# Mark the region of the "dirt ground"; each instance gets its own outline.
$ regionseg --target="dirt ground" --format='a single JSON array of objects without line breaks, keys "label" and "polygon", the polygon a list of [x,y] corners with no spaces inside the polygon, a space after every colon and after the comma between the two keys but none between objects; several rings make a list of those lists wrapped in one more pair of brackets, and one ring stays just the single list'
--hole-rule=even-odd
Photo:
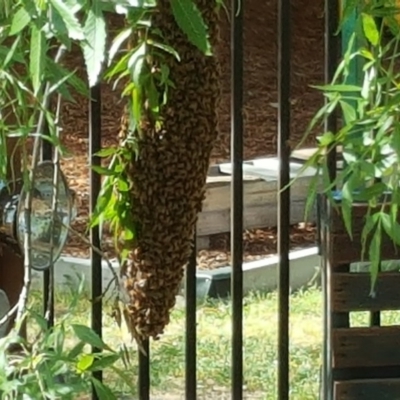
[{"label": "dirt ground", "polygon": [[[277,150],[277,20],[277,0],[260,1],[256,0],[248,0],[245,5],[244,64],[245,81],[244,86],[244,152],[246,160],[275,154]],[[292,2],[292,26],[292,96],[291,143],[295,146],[302,137],[308,123],[321,104],[321,96],[309,85],[322,83],[323,77],[323,2]],[[73,156],[63,160],[62,165],[72,188],[77,191],[80,205],[78,216],[74,229],[82,234],[85,230],[88,212],[89,194],[88,155],[88,105],[84,98],[76,97],[77,103],[64,103],[62,113],[63,141]],[[218,51],[222,66],[223,76],[222,86],[223,90],[220,117],[221,132],[215,146],[211,162],[216,163],[229,161],[230,153],[230,24],[225,14],[222,14],[221,41]],[[116,142],[122,110],[119,93],[105,84],[102,89],[102,142],[105,147]],[[276,239],[275,228],[246,232],[244,236],[245,242],[246,260],[276,252]],[[203,268],[213,268],[229,259],[229,241],[227,235],[219,235],[211,240],[212,250],[199,253],[199,266]],[[292,228],[292,248],[313,243],[315,239],[313,227],[303,225]],[[70,254],[84,256],[88,255],[88,247],[82,239],[73,234],[65,251]],[[68,56],[66,62],[71,66],[79,66],[79,75],[84,76],[83,62],[75,53]],[[313,138],[304,144],[312,147]],[[217,263],[216,258],[224,260]]]}]

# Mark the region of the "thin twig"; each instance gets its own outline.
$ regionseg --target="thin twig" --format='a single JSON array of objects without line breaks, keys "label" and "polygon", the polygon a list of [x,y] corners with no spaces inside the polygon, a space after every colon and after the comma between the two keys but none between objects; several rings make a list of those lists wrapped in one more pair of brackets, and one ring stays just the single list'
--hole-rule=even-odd
[{"label": "thin twig", "polygon": [[[50,100],[50,84],[48,81],[45,87],[42,106],[37,127],[37,135],[34,141],[31,166],[29,173],[29,186],[26,192],[26,196],[24,204],[24,217],[25,221],[24,244],[24,279],[23,286],[21,290],[17,305],[17,316],[16,320],[19,321],[23,318],[26,309],[31,281],[31,228],[31,218],[32,202],[33,198],[32,194],[34,185],[36,168],[39,160],[40,150],[40,146],[42,142],[40,135],[43,130],[45,119],[45,114],[48,108]],[[58,62],[62,56],[65,50],[65,46],[60,46],[54,61]],[[24,160],[24,166],[26,169],[26,157]]]},{"label": "thin twig", "polygon": [[[58,218],[57,213],[58,209],[59,169],[60,165],[59,158],[59,153],[58,149],[55,149],[53,160],[53,180],[52,203],[52,222],[50,240],[50,250],[49,271],[52,277],[54,273],[54,242],[55,222]],[[52,306],[53,297],[52,293],[54,289],[54,284],[53,279],[50,278],[48,288],[48,301],[46,305],[45,318],[48,319],[50,318],[50,310]],[[59,137],[60,129],[59,125],[59,121],[61,110],[61,97],[60,93],[57,97],[56,117],[55,121],[56,131],[56,136]]]},{"label": "thin twig", "polygon": [[111,288],[112,284],[115,283],[115,287],[114,290],[118,291],[117,295],[118,294],[119,295],[119,290],[120,288],[116,277],[114,276],[108,283],[102,294],[91,300],[94,302],[95,302],[99,301],[104,298],[105,298],[106,295]]},{"label": "thin twig", "polygon": [[2,326],[5,324],[14,316],[18,309],[18,304],[20,303],[16,303],[1,319],[0,322],[0,326]]},{"label": "thin twig", "polygon": [[72,228],[72,227],[68,226],[67,228],[75,235],[86,244],[90,246],[93,251],[101,257],[106,263],[113,276],[112,281],[111,279],[105,291],[100,297],[104,297],[105,293],[108,291],[111,286],[111,283],[115,282],[115,286],[119,291],[119,278],[110,260],[103,251],[92,244],[89,239],[88,239],[83,235],[79,232]]}]

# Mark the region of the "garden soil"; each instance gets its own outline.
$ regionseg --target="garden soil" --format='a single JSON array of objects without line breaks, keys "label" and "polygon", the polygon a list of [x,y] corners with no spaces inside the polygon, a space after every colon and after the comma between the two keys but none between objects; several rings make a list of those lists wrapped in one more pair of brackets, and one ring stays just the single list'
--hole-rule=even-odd
[{"label": "garden soil", "polygon": [[[246,159],[258,158],[277,154],[277,105],[278,101],[277,84],[277,0],[260,1],[256,0],[246,0],[244,37],[244,154]],[[323,2],[298,2],[292,1],[292,22],[291,103],[292,107],[291,132],[291,144],[294,148],[303,136],[307,125],[322,103],[321,95],[310,85],[321,84],[323,80],[324,50],[324,25]],[[76,234],[72,234],[65,252],[75,256],[88,256],[89,251],[85,230],[88,217],[89,195],[89,164],[88,151],[89,143],[88,124],[89,112],[86,98],[75,95],[75,103],[65,102],[62,111],[62,139],[71,156],[63,159],[62,167],[72,188],[77,192],[79,207],[78,217],[73,227]],[[220,112],[220,134],[214,148],[211,163],[229,162],[230,154],[230,126],[231,122],[230,109],[231,104],[230,91],[231,82],[230,53],[230,22],[226,12],[221,12],[221,44],[217,51],[222,67],[223,74],[222,87],[222,102]],[[106,147],[117,143],[123,104],[120,98],[120,92],[105,84],[102,88],[102,145]],[[276,233],[274,228],[249,231],[244,234],[245,252],[245,260],[257,258],[276,252]],[[211,250],[199,252],[199,268],[214,268],[229,261],[229,235],[219,235],[211,239]],[[292,248],[312,244],[315,240],[315,229],[311,226],[302,224],[292,228],[291,236]],[[70,68],[77,68],[77,74],[83,78],[85,73],[82,59],[78,50],[68,55],[65,61]],[[313,146],[315,138],[312,137],[304,143],[304,147]],[[117,19],[109,22],[116,29],[121,21]],[[104,247],[112,253],[110,244],[105,238]]]}]

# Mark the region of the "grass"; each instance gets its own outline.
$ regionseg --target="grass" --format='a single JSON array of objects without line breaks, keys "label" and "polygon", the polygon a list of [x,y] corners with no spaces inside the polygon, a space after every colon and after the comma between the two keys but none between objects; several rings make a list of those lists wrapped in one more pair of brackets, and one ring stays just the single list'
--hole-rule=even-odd
[{"label": "grass", "polygon": [[[277,294],[258,294],[247,295],[244,300],[244,366],[245,388],[248,399],[273,400],[277,398],[276,386],[277,372]],[[291,295],[290,332],[290,366],[291,398],[297,400],[315,400],[319,398],[319,370],[321,362],[322,327],[322,298],[320,290],[316,287]],[[231,355],[231,304],[227,301],[210,301],[199,306],[197,313],[198,356],[197,369],[199,399],[229,399]],[[185,375],[185,313],[182,307],[177,307],[173,312],[171,322],[161,340],[153,343],[151,347],[151,386],[154,400],[182,400]],[[125,330],[119,330],[111,319],[106,314],[103,319],[105,342],[115,347],[124,342],[130,350],[132,362],[131,371],[133,381],[137,376],[136,348]],[[89,301],[86,295],[73,313],[75,323],[90,324]],[[66,294],[57,293],[56,317],[66,313],[71,300]],[[383,324],[400,323],[400,315],[394,312],[382,314]],[[365,312],[352,315],[352,325],[367,325],[368,316]],[[109,376],[110,381],[122,392],[126,392],[119,382],[115,382],[115,377]],[[34,293],[35,304],[39,306],[39,293]]]}]

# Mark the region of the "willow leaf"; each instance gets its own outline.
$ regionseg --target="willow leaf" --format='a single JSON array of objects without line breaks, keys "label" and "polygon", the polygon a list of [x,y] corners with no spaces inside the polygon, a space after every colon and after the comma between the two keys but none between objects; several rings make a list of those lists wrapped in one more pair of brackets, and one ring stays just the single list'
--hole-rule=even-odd
[{"label": "willow leaf", "polygon": [[382,229],[380,220],[378,221],[376,229],[371,241],[369,249],[370,268],[371,278],[371,295],[374,295],[375,291],[374,290],[380,267],[381,251]]},{"label": "willow leaf", "polygon": [[380,38],[379,32],[376,23],[374,19],[371,15],[364,13],[361,14],[362,20],[363,30],[366,38],[373,46],[377,46],[379,42]]},{"label": "willow leaf", "polygon": [[27,10],[23,7],[21,7],[14,15],[12,21],[9,34],[11,36],[15,35],[22,31],[30,22],[31,21],[31,17]]},{"label": "willow leaf", "polygon": [[39,29],[36,25],[32,25],[31,31],[30,50],[30,62],[29,66],[30,76],[34,92],[36,94],[40,91],[45,64],[46,56],[46,42],[43,31]]},{"label": "willow leaf", "polygon": [[94,0],[92,8],[88,12],[87,20],[84,27],[85,37],[85,42],[83,46],[83,50],[90,88],[96,85],[101,72],[106,52],[106,40],[107,36],[106,29],[106,25],[100,2]]},{"label": "willow leaf", "polygon": [[201,13],[197,6],[193,0],[171,0],[171,5],[174,17],[177,24],[186,35],[191,43],[197,47],[201,51],[207,55],[211,55],[211,46],[208,39],[208,30]]},{"label": "willow leaf", "polygon": [[[58,12],[62,18],[67,28],[69,35],[71,39],[80,40],[84,40],[84,33],[82,28],[77,18],[74,13],[76,11],[68,6],[63,0],[49,0],[52,5]],[[97,4],[97,1],[93,2]]]}]

